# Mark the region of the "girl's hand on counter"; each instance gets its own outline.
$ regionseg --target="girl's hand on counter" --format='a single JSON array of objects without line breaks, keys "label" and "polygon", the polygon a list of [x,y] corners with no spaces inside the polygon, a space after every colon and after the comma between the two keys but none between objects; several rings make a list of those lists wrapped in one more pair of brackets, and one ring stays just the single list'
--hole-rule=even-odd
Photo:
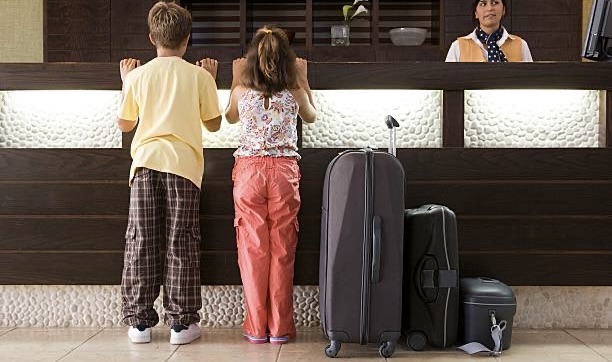
[{"label": "girl's hand on counter", "polygon": [[247,62],[246,58],[238,58],[232,61],[232,83],[231,87],[233,90],[233,88],[241,83],[242,75],[247,66]]},{"label": "girl's hand on counter", "polygon": [[296,64],[295,62],[297,77],[298,81],[303,82],[305,79],[307,82],[307,62],[305,59],[301,58],[296,58]]}]

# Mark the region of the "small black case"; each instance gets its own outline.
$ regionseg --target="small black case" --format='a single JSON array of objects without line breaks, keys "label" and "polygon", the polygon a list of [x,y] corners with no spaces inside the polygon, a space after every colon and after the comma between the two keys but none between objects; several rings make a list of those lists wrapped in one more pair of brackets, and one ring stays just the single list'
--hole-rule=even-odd
[{"label": "small black case", "polygon": [[504,320],[506,321],[506,327],[502,335],[502,350],[510,349],[511,342],[513,318],[516,311],[516,299],[511,288],[498,280],[487,278],[461,278],[460,283],[460,288],[461,312],[459,333],[463,343],[478,342],[492,350],[495,346],[491,336],[492,319],[491,316],[493,315],[497,324]]}]

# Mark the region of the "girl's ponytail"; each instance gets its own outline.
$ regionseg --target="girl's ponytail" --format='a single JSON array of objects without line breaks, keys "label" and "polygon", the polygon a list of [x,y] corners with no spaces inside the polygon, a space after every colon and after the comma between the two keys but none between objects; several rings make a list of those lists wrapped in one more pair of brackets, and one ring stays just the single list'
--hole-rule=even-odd
[{"label": "girl's ponytail", "polygon": [[258,62],[259,68],[265,77],[273,82],[277,82],[279,77],[277,66],[279,59],[279,43],[278,39],[269,28],[264,28],[259,31],[264,34],[258,46]]},{"label": "girl's ponytail", "polygon": [[288,38],[281,28],[266,26],[257,31],[254,36],[246,56],[247,64],[244,72],[242,76],[242,85],[260,91],[267,96],[285,89],[294,89],[298,87],[295,65],[296,56],[289,44]]}]

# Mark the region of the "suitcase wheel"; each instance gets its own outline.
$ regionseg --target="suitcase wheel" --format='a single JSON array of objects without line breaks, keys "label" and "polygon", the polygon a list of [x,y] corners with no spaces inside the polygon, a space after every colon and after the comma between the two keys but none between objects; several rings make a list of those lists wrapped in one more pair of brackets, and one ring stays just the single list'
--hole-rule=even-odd
[{"label": "suitcase wheel", "polygon": [[331,340],[329,345],[326,347],[325,352],[326,356],[330,358],[335,358],[337,355],[341,347],[341,343],[342,342],[338,341]]},{"label": "suitcase wheel", "polygon": [[422,332],[418,331],[411,331],[407,336],[406,341],[408,345],[412,350],[419,351],[423,351],[425,348],[427,344],[427,339],[426,335]]},{"label": "suitcase wheel", "polygon": [[388,341],[390,342],[385,342],[380,345],[379,349],[379,353],[381,357],[385,358],[389,358],[393,355],[395,348],[395,342],[394,342]]}]

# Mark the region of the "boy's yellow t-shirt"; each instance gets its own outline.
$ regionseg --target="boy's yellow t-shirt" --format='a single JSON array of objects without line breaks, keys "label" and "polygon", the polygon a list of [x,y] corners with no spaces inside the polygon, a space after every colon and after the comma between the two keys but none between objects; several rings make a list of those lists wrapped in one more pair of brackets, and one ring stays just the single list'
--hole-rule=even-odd
[{"label": "boy's yellow t-shirt", "polygon": [[139,121],[131,146],[131,155],[133,159],[130,172],[130,185],[137,168],[144,167],[162,172],[168,172],[188,179],[201,189],[204,165],[202,138],[202,122],[219,117],[220,111],[216,83],[212,76],[205,70],[178,57],[157,57],[144,65],[134,69],[127,74],[123,84],[123,97],[119,110],[119,119]]}]

